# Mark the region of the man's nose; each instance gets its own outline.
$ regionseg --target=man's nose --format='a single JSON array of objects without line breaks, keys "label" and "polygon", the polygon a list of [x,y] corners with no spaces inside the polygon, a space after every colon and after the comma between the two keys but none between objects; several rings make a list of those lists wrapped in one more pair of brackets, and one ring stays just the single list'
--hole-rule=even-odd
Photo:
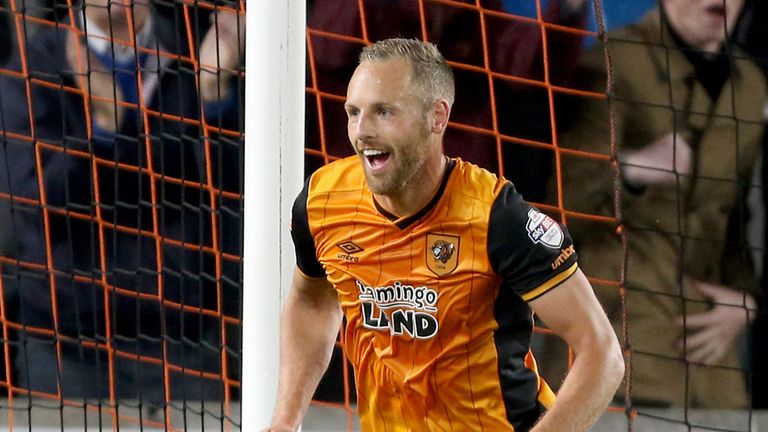
[{"label": "man's nose", "polygon": [[364,141],[371,138],[375,137],[375,128],[374,121],[368,113],[361,112],[357,120],[356,125],[356,131],[358,139]]}]

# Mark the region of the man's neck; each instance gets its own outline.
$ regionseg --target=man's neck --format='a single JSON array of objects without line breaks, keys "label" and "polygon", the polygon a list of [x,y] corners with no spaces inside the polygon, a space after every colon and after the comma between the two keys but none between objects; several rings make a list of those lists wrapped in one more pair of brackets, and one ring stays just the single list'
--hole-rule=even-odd
[{"label": "man's neck", "polygon": [[436,160],[428,161],[420,172],[409,180],[402,190],[395,194],[387,195],[374,194],[375,201],[385,210],[390,213],[399,217],[406,217],[414,214],[426,206],[438,191],[443,181],[448,163],[448,158],[441,154]]}]

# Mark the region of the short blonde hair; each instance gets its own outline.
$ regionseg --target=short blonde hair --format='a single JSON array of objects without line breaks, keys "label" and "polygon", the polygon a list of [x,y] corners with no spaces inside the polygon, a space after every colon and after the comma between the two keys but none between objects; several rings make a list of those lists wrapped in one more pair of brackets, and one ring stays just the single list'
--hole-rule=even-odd
[{"label": "short blonde hair", "polygon": [[443,56],[434,44],[416,39],[392,38],[379,41],[362,49],[359,58],[359,63],[366,61],[378,61],[401,57],[410,60],[411,68],[411,76],[415,84],[419,86],[425,103],[429,104],[440,98],[446,99],[452,106],[455,96],[455,87],[453,73]]}]

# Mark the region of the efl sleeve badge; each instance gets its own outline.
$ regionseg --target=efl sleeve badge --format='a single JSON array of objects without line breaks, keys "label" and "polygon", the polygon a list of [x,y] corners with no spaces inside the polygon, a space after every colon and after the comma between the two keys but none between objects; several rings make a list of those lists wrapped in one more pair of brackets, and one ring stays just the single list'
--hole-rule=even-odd
[{"label": "efl sleeve badge", "polygon": [[535,245],[540,243],[550,248],[559,249],[562,245],[564,238],[563,232],[558,223],[548,216],[534,209],[528,210],[528,220],[526,224],[526,228],[529,237]]}]

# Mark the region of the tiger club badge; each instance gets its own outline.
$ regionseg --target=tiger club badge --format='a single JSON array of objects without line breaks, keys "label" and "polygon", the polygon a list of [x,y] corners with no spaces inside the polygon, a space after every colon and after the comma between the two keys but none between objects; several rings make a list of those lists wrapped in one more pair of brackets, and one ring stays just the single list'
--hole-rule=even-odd
[{"label": "tiger club badge", "polygon": [[443,234],[429,233],[427,236],[426,260],[427,266],[432,272],[439,276],[447,274],[454,271],[457,267],[458,263],[459,245],[459,237],[450,235]]}]

